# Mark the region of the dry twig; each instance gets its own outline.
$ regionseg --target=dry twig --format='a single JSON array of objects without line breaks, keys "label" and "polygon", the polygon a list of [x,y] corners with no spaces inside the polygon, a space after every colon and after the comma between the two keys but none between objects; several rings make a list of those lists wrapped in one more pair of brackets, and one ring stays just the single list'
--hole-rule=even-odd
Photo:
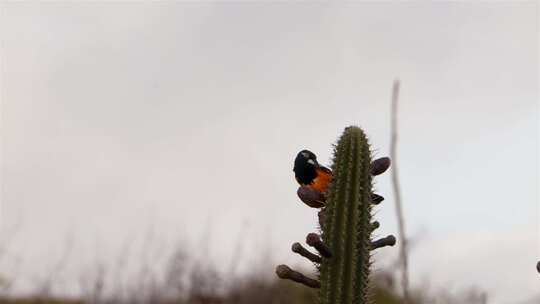
[{"label": "dry twig", "polygon": [[398,117],[398,104],[400,81],[396,80],[393,85],[392,94],[391,123],[391,133],[390,156],[393,162],[392,177],[392,182],[395,198],[397,221],[398,219],[398,231],[401,245],[400,248],[400,257],[402,265],[402,286],[404,298],[404,303],[406,304],[410,303],[409,298],[408,262],[407,247],[407,241],[405,233],[405,222],[403,214],[399,179],[398,175],[397,152],[398,129],[397,125]]}]

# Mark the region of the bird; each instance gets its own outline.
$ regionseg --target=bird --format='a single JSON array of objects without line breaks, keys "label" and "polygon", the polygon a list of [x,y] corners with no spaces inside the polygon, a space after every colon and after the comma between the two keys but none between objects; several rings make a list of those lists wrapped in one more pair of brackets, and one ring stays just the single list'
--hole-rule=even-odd
[{"label": "bird", "polygon": [[318,163],[316,155],[312,152],[308,150],[301,150],[297,155],[294,164],[295,180],[302,186],[306,186],[317,190],[324,193],[327,189],[331,179],[332,174],[331,170],[323,166]]},{"label": "bird", "polygon": [[302,150],[296,156],[293,169],[296,181],[301,185],[297,192],[300,199],[309,206],[315,208],[320,208],[324,207],[325,199],[324,195],[328,188],[332,177],[332,171],[318,163],[316,155],[312,152],[308,150]]},{"label": "bird", "polygon": [[[298,198],[307,205],[314,208],[325,208],[326,198],[325,194],[328,189],[332,179],[332,171],[318,163],[316,155],[312,152],[308,150],[302,150],[297,155],[294,162],[293,170],[295,174],[295,179],[300,185],[297,191]],[[387,157],[383,157],[373,161],[370,166],[372,176],[376,176],[385,172],[391,166],[391,159]],[[371,199],[374,204],[378,204],[384,200],[384,197],[371,192]]]}]

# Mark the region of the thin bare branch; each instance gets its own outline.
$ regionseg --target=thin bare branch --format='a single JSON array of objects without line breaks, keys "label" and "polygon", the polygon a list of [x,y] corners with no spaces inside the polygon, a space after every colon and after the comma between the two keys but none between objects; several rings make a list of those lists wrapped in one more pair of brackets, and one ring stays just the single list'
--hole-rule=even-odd
[{"label": "thin bare branch", "polygon": [[392,94],[391,121],[391,132],[390,157],[393,163],[392,170],[392,183],[394,192],[396,208],[396,214],[398,222],[398,229],[400,245],[400,255],[402,270],[402,288],[404,299],[404,303],[406,304],[410,303],[409,292],[408,260],[407,241],[405,231],[405,223],[402,206],[400,185],[399,181],[397,152],[398,130],[397,121],[398,123],[398,104],[400,84],[399,80],[395,80],[393,85]]}]

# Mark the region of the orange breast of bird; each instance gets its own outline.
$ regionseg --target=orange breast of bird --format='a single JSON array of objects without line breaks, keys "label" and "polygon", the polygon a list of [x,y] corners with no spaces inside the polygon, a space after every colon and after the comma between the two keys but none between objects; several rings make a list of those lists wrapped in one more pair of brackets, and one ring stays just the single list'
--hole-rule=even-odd
[{"label": "orange breast of bird", "polygon": [[309,186],[323,193],[326,192],[327,189],[330,183],[332,175],[332,173],[328,168],[322,167],[316,168],[317,176]]}]

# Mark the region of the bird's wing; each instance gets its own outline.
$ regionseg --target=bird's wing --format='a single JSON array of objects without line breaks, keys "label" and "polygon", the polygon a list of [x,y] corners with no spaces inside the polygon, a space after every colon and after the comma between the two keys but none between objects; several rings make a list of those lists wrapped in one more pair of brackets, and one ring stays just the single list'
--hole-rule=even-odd
[{"label": "bird's wing", "polygon": [[319,166],[321,167],[319,168],[327,173],[332,174],[332,171],[328,168],[323,166]]}]

